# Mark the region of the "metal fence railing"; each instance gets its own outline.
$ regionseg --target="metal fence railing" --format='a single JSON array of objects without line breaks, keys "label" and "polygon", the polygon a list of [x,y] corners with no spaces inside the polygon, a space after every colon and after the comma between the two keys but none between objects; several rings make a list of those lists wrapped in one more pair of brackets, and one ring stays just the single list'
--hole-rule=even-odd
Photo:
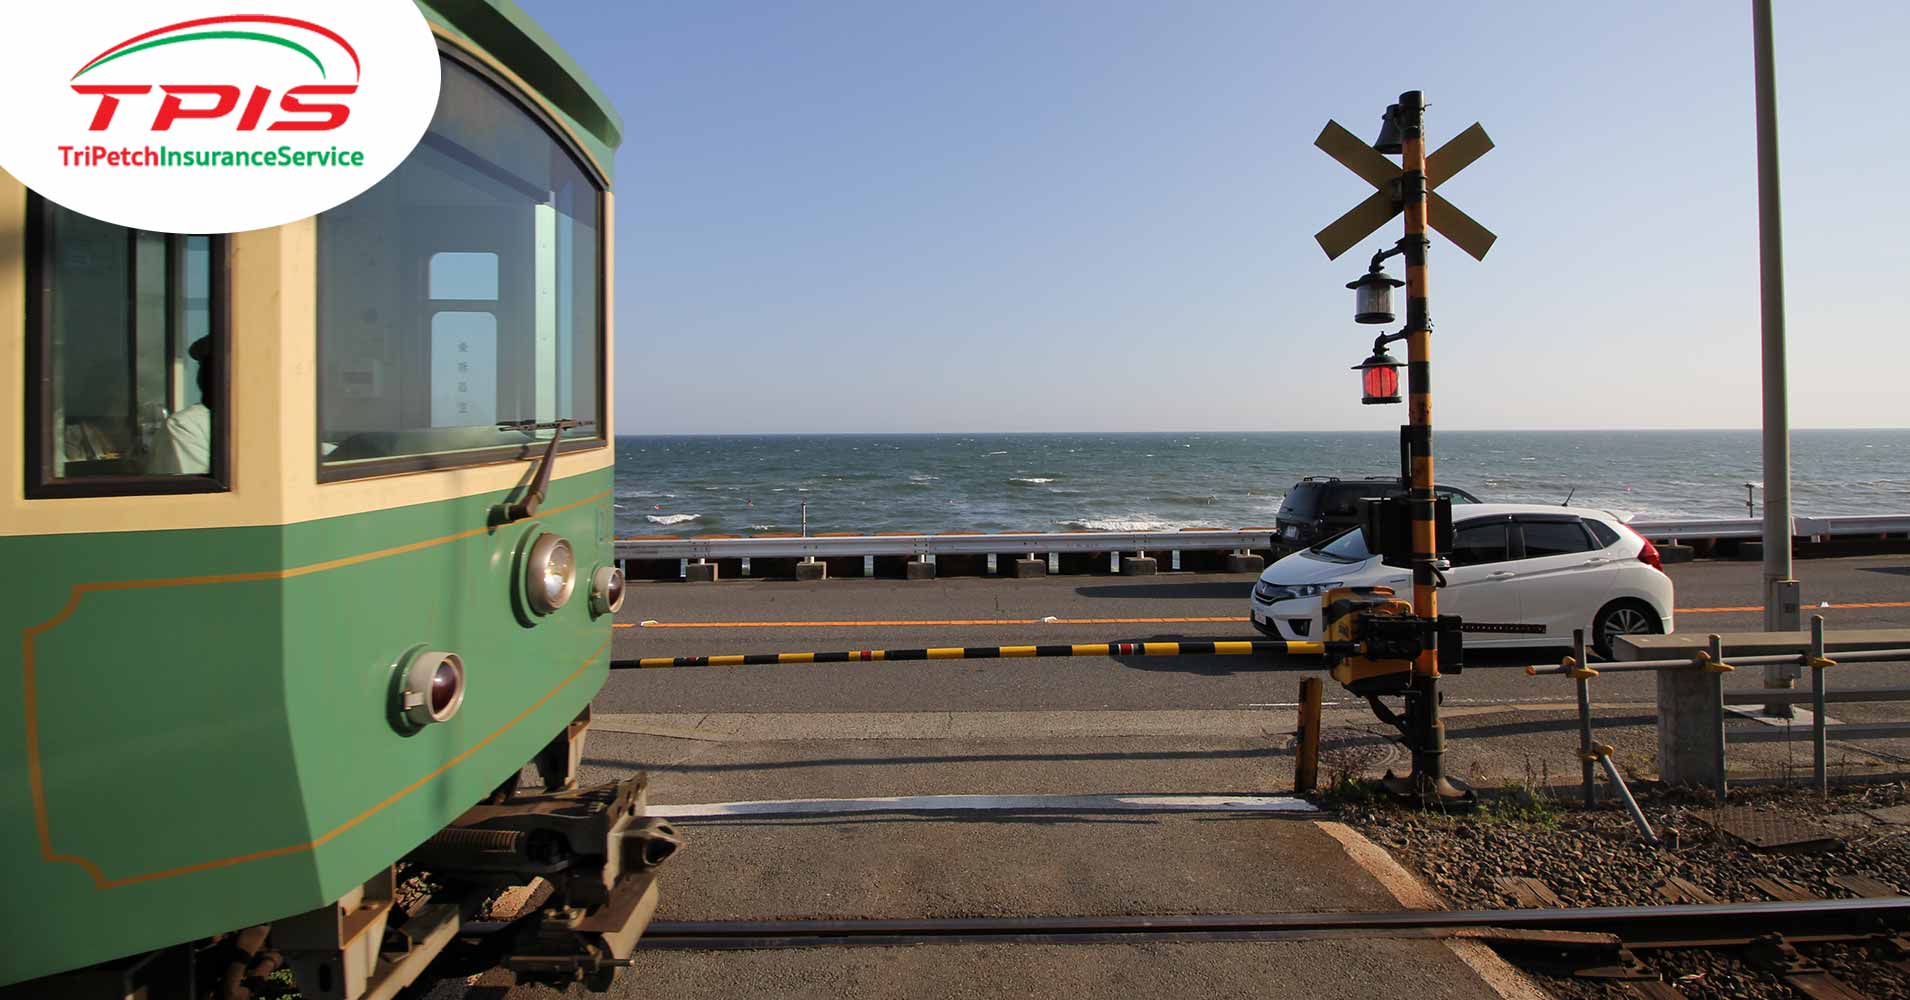
[{"label": "metal fence railing", "polygon": [[[1823,616],[1811,617],[1809,647],[1803,652],[1732,657],[1727,663],[1720,635],[1709,636],[1709,648],[1683,658],[1600,663],[1594,667],[1585,664],[1582,633],[1575,633],[1575,654],[1556,666],[1526,666],[1528,675],[1563,675],[1575,678],[1578,689],[1580,717],[1585,753],[1595,753],[1600,747],[1592,741],[1588,681],[1601,674],[1640,671],[1697,671],[1708,675],[1720,722],[1711,738],[1716,790],[1721,799],[1725,792],[1726,742],[1781,742],[1796,738],[1787,728],[1775,727],[1735,731],[1724,725],[1725,706],[1735,704],[1800,704],[1808,701],[1812,707],[1813,782],[1820,794],[1828,794],[1828,742],[1910,737],[1910,721],[1860,724],[1830,723],[1826,717],[1829,703],[1910,702],[1910,687],[1830,689],[1826,671],[1840,664],[1910,662],[1910,647],[1836,651],[1834,658],[1826,655]],[[1794,665],[1811,668],[1811,686],[1809,692],[1785,690],[1724,691],[1723,676],[1739,666]],[[1584,775],[1588,805],[1593,802],[1591,759],[1587,759]],[[1612,768],[1614,783],[1623,788]]]}]

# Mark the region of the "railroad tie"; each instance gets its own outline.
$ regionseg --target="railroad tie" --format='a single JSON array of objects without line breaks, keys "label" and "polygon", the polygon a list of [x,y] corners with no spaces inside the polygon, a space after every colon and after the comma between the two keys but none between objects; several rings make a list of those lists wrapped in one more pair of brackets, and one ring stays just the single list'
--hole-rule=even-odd
[{"label": "railroad tie", "polygon": [[1722,901],[1703,888],[1688,880],[1677,876],[1670,876],[1658,889],[1659,894],[1669,902],[1675,904],[1716,904]]}]

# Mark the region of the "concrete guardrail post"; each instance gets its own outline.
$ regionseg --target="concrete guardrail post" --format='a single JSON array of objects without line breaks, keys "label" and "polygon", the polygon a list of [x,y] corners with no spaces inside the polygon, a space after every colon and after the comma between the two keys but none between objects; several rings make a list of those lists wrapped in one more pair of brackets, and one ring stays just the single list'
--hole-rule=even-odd
[{"label": "concrete guardrail post", "polygon": [[1024,552],[996,553],[996,572],[998,576],[1021,579],[1044,577],[1048,574],[1048,562],[1047,553]]},{"label": "concrete guardrail post", "polygon": [[[878,555],[873,557],[873,570],[876,577],[886,579],[914,579],[907,567],[919,558],[912,555]],[[919,532],[878,532],[877,537],[915,536]]]},{"label": "concrete guardrail post", "polygon": [[1155,575],[1160,569],[1156,558],[1152,557],[1145,551],[1137,551],[1132,555],[1123,554],[1120,561],[1120,571],[1123,576],[1144,576]]}]

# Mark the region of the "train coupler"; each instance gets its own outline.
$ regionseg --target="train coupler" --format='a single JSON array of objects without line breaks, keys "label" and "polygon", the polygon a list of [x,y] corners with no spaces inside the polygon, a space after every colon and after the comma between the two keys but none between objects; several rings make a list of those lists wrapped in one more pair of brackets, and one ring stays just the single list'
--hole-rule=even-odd
[{"label": "train coupler", "polygon": [[656,869],[679,849],[683,840],[663,818],[645,816],[647,776],[590,787],[516,795],[506,802],[478,804],[406,858],[440,878],[492,891],[540,879],[551,888],[536,905],[517,916],[493,938],[500,964],[526,980],[560,983],[581,982],[594,991],[606,991],[629,958],[656,908]]}]

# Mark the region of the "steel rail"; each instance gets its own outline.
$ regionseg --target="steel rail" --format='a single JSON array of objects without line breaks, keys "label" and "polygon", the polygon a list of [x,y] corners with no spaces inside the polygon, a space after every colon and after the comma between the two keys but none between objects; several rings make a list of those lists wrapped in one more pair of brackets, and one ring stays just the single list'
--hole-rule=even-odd
[{"label": "steel rail", "polygon": [[[684,667],[708,667],[795,664],[1100,656],[1320,656],[1329,652],[1344,653],[1357,652],[1358,643],[1265,640],[1230,641],[1134,642],[943,647],[807,652],[792,652],[614,659],[609,663],[612,670]],[[1267,670],[1318,670],[1319,664],[1268,664]]]},{"label": "steel rail", "polygon": [[1899,932],[1910,925],[1910,897],[1888,898],[1550,909],[1433,911],[1301,912],[1231,915],[1202,914],[757,921],[660,921],[651,923],[640,943],[640,948],[737,949],[852,946],[905,943],[1042,942],[1093,942],[1226,935],[1241,937],[1459,934],[1491,930],[1592,932],[1615,935],[1631,947],[1683,948],[1701,942],[1740,941],[1775,932],[1799,940],[1830,937],[1866,937],[1886,928]]}]

